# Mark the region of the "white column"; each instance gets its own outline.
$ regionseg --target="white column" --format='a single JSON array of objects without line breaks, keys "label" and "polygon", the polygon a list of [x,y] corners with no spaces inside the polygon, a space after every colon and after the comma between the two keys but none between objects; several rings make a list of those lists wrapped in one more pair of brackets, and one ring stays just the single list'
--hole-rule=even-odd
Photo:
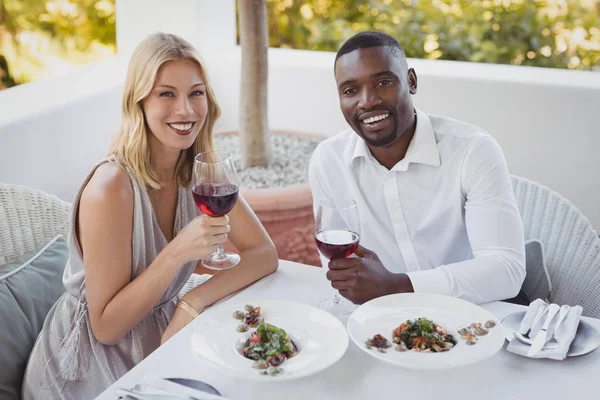
[{"label": "white column", "polygon": [[235,0],[116,0],[116,21],[117,51],[119,56],[128,59],[137,45],[149,34],[160,31],[179,35],[189,41],[198,48],[203,57],[217,51],[232,49],[236,46],[236,29]]}]

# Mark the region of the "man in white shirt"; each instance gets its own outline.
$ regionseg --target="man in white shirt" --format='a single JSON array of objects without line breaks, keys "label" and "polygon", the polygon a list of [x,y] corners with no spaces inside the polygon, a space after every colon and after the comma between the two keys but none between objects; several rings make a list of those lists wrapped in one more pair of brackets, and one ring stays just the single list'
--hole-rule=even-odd
[{"label": "man in white shirt", "polygon": [[518,294],[525,277],[525,253],[523,228],[502,150],[492,137],[478,127],[447,118],[430,116],[414,107],[411,96],[417,92],[417,77],[414,69],[409,68],[402,46],[391,36],[377,32],[362,32],[349,39],[336,55],[335,74],[342,113],[352,129],[323,141],[314,152],[309,170],[315,213],[321,200],[328,197],[352,197],[357,203],[361,221],[360,246],[356,257],[329,260],[327,277],[342,296],[357,304],[388,294],[407,292],[444,294],[479,303],[510,298]]}]

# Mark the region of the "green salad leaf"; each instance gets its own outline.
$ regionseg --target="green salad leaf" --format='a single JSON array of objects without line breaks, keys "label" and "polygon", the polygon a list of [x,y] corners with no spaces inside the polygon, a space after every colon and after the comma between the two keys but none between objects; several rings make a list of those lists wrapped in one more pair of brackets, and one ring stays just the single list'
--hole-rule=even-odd
[{"label": "green salad leaf", "polygon": [[286,332],[282,329],[268,323],[262,321],[257,328],[256,335],[260,338],[260,342],[256,343],[252,341],[252,338],[248,339],[246,343],[246,348],[245,352],[247,356],[253,359],[268,359],[283,354],[293,353],[294,349],[293,345]]}]

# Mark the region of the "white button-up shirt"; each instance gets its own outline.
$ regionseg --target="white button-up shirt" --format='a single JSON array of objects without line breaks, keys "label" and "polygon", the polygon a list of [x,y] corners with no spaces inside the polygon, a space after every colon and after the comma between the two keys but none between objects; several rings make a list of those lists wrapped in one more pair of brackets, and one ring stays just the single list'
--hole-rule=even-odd
[{"label": "white button-up shirt", "polygon": [[385,267],[394,273],[408,273],[415,292],[444,294],[479,303],[510,298],[518,293],[525,277],[525,255],[523,227],[513,191],[507,166],[501,149],[494,139],[478,127],[447,118],[430,116],[417,109],[417,127],[405,157],[390,170],[381,165],[372,155],[365,142],[352,129],[325,140],[314,151],[309,169],[309,176],[315,212],[321,199],[328,197],[352,197],[358,205],[361,229],[360,244],[376,253]]}]

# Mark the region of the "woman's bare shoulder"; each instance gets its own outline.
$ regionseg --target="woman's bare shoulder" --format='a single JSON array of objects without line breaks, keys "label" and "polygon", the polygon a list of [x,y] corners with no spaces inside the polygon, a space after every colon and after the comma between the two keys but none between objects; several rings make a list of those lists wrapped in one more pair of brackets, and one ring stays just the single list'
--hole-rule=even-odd
[{"label": "woman's bare shoulder", "polygon": [[90,205],[96,207],[100,207],[103,209],[116,207],[126,209],[133,208],[133,190],[131,181],[126,171],[115,161],[109,161],[99,166],[94,172],[91,178],[82,193],[81,200],[82,206]]}]

